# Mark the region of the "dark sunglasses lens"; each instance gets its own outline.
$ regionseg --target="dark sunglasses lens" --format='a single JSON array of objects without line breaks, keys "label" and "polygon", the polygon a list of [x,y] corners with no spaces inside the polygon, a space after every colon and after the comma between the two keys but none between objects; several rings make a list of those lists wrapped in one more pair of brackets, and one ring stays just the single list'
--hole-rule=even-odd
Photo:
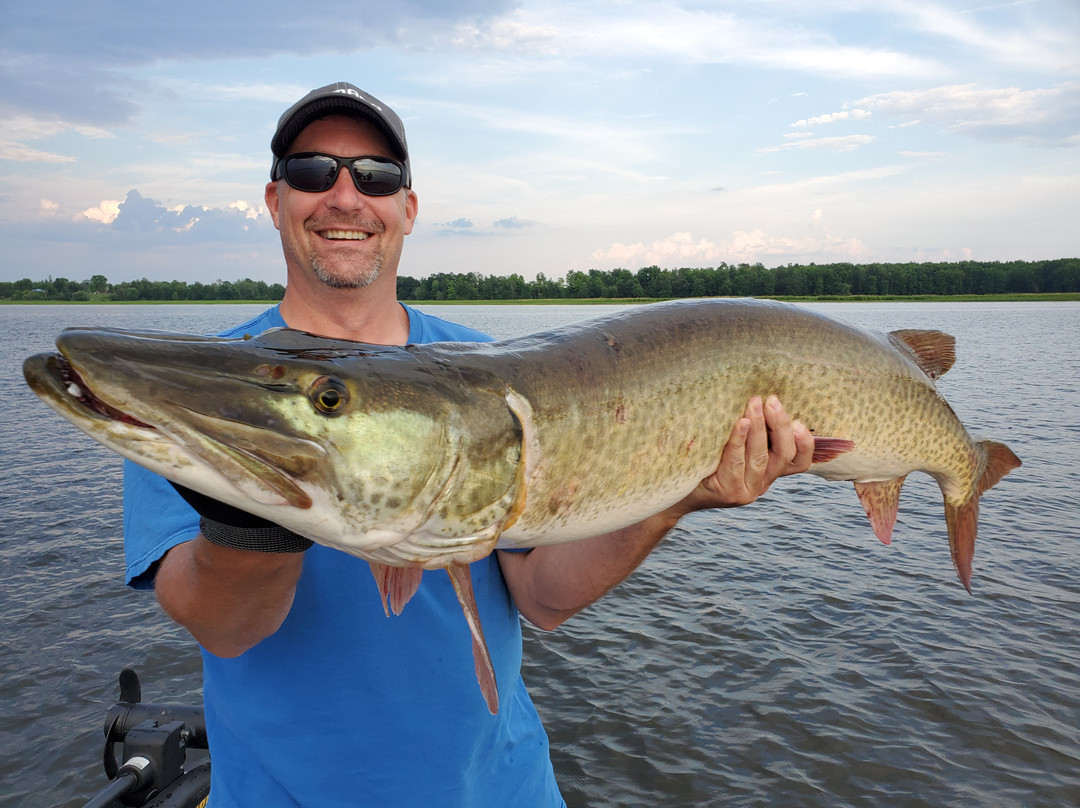
[{"label": "dark sunglasses lens", "polygon": [[284,176],[289,185],[299,190],[310,192],[321,192],[330,188],[334,183],[338,170],[338,163],[330,157],[318,155],[287,158],[284,162]]},{"label": "dark sunglasses lens", "polygon": [[403,185],[402,169],[397,165],[393,163],[366,158],[362,158],[352,161],[351,166],[352,174],[358,189],[363,193],[375,196],[389,195],[397,192]]}]

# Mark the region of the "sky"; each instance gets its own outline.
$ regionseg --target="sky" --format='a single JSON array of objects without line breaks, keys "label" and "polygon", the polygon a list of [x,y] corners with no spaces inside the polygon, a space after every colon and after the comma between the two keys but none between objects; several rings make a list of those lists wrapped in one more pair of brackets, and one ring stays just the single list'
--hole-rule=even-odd
[{"label": "sky", "polygon": [[270,166],[269,142],[279,115],[309,90],[336,81],[351,81],[393,107],[405,122],[419,205],[418,223],[407,240],[399,274],[421,278],[439,272],[561,277],[571,270],[761,264],[1044,259],[1080,256],[1080,2],[1074,0],[574,0],[543,2],[496,0],[325,0],[317,4],[139,0],[56,0],[43,4],[0,2],[0,281],[54,277],[201,281],[285,279],[280,243],[262,198]]}]

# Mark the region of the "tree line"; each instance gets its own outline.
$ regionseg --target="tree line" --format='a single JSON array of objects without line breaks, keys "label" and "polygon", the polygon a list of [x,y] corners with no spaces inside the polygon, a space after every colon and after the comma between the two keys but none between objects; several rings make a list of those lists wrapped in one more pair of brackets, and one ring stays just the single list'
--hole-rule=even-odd
[{"label": "tree line", "polygon": [[[982,261],[859,264],[843,263],[794,265],[766,268],[761,264],[721,264],[715,267],[667,269],[649,265],[634,272],[627,269],[571,271],[563,278],[550,279],[539,273],[534,281],[526,281],[520,274],[436,273],[421,279],[401,275],[396,281],[399,299],[421,301],[618,298],[670,298],[728,296],[780,297],[927,296],[1056,293],[1080,293],[1080,258],[1035,261],[987,262]],[[281,300],[285,286],[247,279],[209,283],[141,280],[111,283],[101,274],[82,282],[63,278],[0,282],[0,301],[182,301]]]},{"label": "tree line", "polygon": [[127,302],[150,301],[211,301],[248,300],[261,301],[280,300],[284,294],[284,286],[279,283],[270,284],[245,278],[239,281],[220,281],[205,284],[198,282],[189,284],[182,281],[154,281],[143,279],[112,284],[102,275],[98,274],[85,281],[73,281],[62,277],[35,281],[26,278],[12,282],[0,282],[0,300],[25,301],[70,301],[75,302],[98,301],[120,301]]},{"label": "tree line", "polygon": [[716,267],[667,269],[649,265],[634,272],[627,269],[570,271],[565,278],[549,279],[541,273],[531,283],[518,274],[506,276],[486,276],[476,272],[464,274],[437,273],[420,280],[405,276],[398,278],[398,297],[409,300],[474,300],[606,298],[672,298],[726,296],[781,297],[936,296],[1080,292],[1080,258],[1039,261],[850,264],[846,263],[791,265],[766,269],[761,263],[731,265],[723,263]]}]

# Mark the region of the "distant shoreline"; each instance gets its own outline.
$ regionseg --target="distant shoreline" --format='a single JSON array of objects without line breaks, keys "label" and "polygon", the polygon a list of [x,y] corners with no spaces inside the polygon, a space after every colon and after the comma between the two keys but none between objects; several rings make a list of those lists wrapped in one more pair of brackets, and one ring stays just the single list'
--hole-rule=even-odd
[{"label": "distant shoreline", "polygon": [[[796,303],[829,302],[1057,302],[1080,301],[1080,293],[1053,293],[966,295],[916,295],[880,296],[858,295],[844,296],[832,295],[810,296],[764,296],[755,299],[776,300]],[[549,298],[527,299],[425,300],[402,300],[407,304],[415,306],[503,305],[618,305],[645,304],[667,300],[695,298],[640,298]],[[0,299],[0,306],[48,306],[67,305],[71,306],[198,305],[275,305],[279,300],[147,300],[125,301],[101,300],[77,301],[23,300]],[[719,297],[707,299],[731,299]]]}]

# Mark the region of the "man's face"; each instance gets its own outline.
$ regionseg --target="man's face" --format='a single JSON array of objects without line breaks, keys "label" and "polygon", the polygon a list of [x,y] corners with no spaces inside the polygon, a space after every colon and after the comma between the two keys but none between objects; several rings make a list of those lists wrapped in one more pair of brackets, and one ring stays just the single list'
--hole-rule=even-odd
[{"label": "man's face", "polygon": [[[358,191],[348,170],[341,170],[333,187],[324,192],[312,193],[293,189],[283,180],[271,182],[266,187],[266,202],[280,235],[289,272],[299,272],[332,287],[359,288],[368,286],[384,274],[394,283],[405,235],[411,232],[417,212],[416,195],[409,189],[403,189],[391,196],[378,197],[366,196]],[[331,116],[314,121],[302,131],[290,147],[289,153],[319,152],[342,157],[371,156],[395,157],[394,152],[380,132],[365,121],[345,116]]]}]

